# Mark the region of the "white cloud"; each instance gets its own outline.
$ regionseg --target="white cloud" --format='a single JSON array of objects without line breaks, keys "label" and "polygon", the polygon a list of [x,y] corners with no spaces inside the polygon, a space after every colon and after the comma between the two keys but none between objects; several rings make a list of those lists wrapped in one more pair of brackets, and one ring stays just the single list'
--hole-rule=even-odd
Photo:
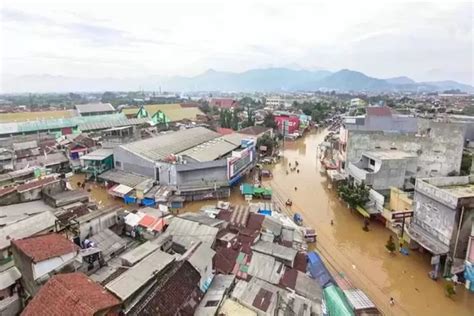
[{"label": "white cloud", "polygon": [[1,74],[45,74],[86,77],[130,77],[144,75],[194,75],[209,68],[231,71],[243,71],[250,68],[296,64],[306,67],[321,67],[333,70],[348,68],[365,72],[370,75],[381,77],[408,75],[418,80],[441,79],[453,79],[472,83],[473,55],[473,19],[472,4],[468,2],[424,2],[416,3],[409,1],[301,1],[185,1],[180,0],[120,1],[76,0],[66,1],[3,1],[1,12]]}]

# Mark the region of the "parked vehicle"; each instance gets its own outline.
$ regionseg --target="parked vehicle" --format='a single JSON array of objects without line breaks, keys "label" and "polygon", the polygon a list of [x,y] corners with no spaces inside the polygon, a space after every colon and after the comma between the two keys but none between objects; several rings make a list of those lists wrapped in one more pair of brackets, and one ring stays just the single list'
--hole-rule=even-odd
[{"label": "parked vehicle", "polygon": [[262,169],[261,172],[261,176],[264,177],[269,177],[269,178],[273,177],[273,175],[271,171],[266,169]]},{"label": "parked vehicle", "polygon": [[304,228],[304,237],[306,242],[309,243],[315,243],[317,238],[317,235],[315,229],[309,228]]},{"label": "parked vehicle", "polygon": [[303,218],[302,217],[299,213],[295,213],[293,219],[296,224],[300,226],[302,226],[303,222]]}]

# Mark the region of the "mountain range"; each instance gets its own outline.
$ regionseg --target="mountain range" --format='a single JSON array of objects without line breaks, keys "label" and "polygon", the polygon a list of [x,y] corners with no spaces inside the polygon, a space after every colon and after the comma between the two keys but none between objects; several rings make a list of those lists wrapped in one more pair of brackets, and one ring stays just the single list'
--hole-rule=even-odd
[{"label": "mountain range", "polygon": [[335,72],[324,70],[297,70],[286,68],[267,68],[265,69],[254,69],[239,73],[209,70],[199,75],[191,77],[173,76],[175,77],[153,76],[123,79],[111,78],[83,78],[43,75],[17,76],[3,76],[1,89],[4,93],[9,92],[86,92],[142,90],[155,91],[161,89],[165,91],[224,91],[247,92],[259,91],[263,92],[306,91],[326,90],[349,91],[385,92],[394,91],[442,91],[456,89],[465,92],[474,93],[474,87],[454,81],[443,81],[417,82],[405,76],[383,79],[371,77],[356,71],[345,69]]}]

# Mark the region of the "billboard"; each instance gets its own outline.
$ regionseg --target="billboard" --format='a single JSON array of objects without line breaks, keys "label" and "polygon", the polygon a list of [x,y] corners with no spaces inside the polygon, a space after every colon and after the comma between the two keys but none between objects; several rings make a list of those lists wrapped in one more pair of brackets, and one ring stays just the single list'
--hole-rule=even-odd
[{"label": "billboard", "polygon": [[227,159],[227,171],[229,180],[239,175],[239,173],[243,171],[250,165],[251,165],[255,158],[255,154],[254,151],[255,147],[253,146],[245,149],[239,152],[234,152],[232,156]]}]

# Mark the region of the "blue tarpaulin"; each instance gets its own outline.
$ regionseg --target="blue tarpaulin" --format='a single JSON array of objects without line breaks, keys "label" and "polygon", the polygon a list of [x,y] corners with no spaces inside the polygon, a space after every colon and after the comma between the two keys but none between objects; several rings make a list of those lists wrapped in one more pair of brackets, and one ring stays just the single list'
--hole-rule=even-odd
[{"label": "blue tarpaulin", "polygon": [[155,205],[155,201],[154,199],[150,199],[146,198],[142,200],[142,204],[145,206],[151,207]]},{"label": "blue tarpaulin", "polygon": [[125,204],[129,204],[136,203],[136,197],[132,196],[125,195],[124,198],[124,200]]},{"label": "blue tarpaulin", "polygon": [[329,285],[334,282],[328,270],[322,261],[319,255],[315,252],[308,252],[308,269],[312,278],[316,280],[321,287],[325,287]]},{"label": "blue tarpaulin", "polygon": [[272,215],[272,211],[268,210],[259,210],[258,213],[266,216],[270,216]]}]

